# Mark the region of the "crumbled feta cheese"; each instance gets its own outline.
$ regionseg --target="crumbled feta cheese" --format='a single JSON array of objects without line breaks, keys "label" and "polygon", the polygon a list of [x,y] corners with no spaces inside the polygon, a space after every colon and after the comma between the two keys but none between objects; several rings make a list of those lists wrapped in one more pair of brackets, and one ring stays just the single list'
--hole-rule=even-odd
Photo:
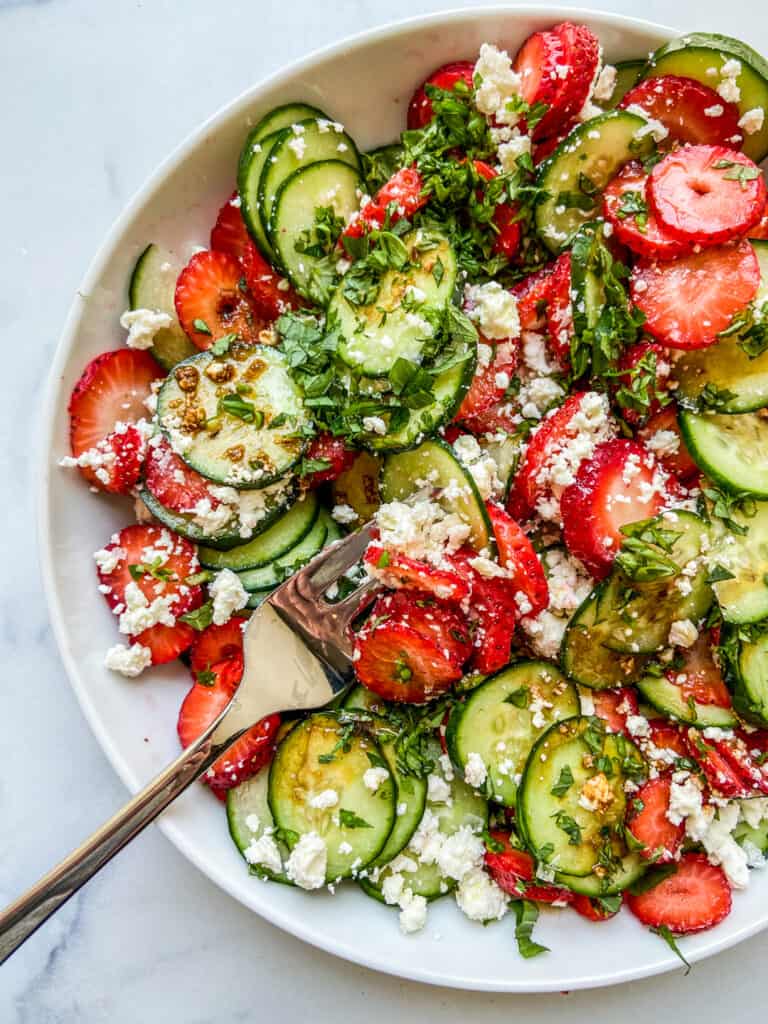
[{"label": "crumbled feta cheese", "polygon": [[387,425],[383,418],[376,416],[367,416],[363,418],[362,422],[364,430],[370,433],[381,435],[385,435],[387,431]]},{"label": "crumbled feta cheese", "polygon": [[626,728],[630,735],[637,738],[645,738],[650,736],[651,732],[648,720],[644,716],[631,714],[626,716]]},{"label": "crumbled feta cheese", "polygon": [[478,866],[466,875],[459,884],[456,894],[456,901],[458,906],[469,919],[484,922],[494,920],[500,920],[508,910],[508,898],[501,888]]},{"label": "crumbled feta cheese", "polygon": [[547,724],[547,720],[545,716],[545,711],[552,708],[553,704],[549,702],[537,695],[530,702],[528,709],[532,716],[532,723],[535,729],[544,729]]},{"label": "crumbled feta cheese", "polygon": [[556,616],[546,608],[536,616],[527,616],[521,620],[521,624],[530,639],[531,645],[536,653],[541,657],[553,660],[557,657],[568,620],[567,617]]},{"label": "crumbled feta cheese", "polygon": [[423,930],[427,919],[427,903],[425,897],[413,894],[410,890],[406,890],[400,901],[401,911],[399,915],[399,923],[402,934],[411,934]]},{"label": "crumbled feta cheese", "polygon": [[485,851],[485,845],[481,837],[474,833],[470,827],[464,825],[445,838],[437,855],[437,864],[443,876],[459,882],[474,868],[482,864]]},{"label": "crumbled feta cheese", "polygon": [[382,766],[367,768],[363,776],[363,782],[365,787],[372,792],[376,792],[384,782],[390,778],[388,770]]},{"label": "crumbled feta cheese", "polygon": [[512,60],[507,52],[487,43],[483,43],[474,70],[474,74],[479,83],[475,91],[474,99],[477,109],[498,124],[514,127],[519,119],[519,115],[515,110],[515,100],[520,94],[522,79],[512,68]]},{"label": "crumbled feta cheese", "polygon": [[332,518],[337,522],[341,524],[350,524],[356,522],[359,517],[353,508],[346,504],[338,504],[333,507],[331,514]]},{"label": "crumbled feta cheese", "polygon": [[170,609],[175,600],[174,596],[158,596],[150,603],[144,593],[135,581],[131,580],[126,586],[124,592],[125,607],[119,618],[119,631],[126,635],[135,636],[147,629],[159,624],[170,626],[175,625],[176,619]]},{"label": "crumbled feta cheese", "polygon": [[696,625],[689,619],[675,620],[670,627],[668,642],[671,646],[677,646],[687,648],[695,644],[699,634]]},{"label": "crumbled feta cheese", "polygon": [[670,456],[676,454],[680,447],[680,436],[673,430],[668,430],[662,429],[656,431],[644,440],[645,445],[657,456]]},{"label": "crumbled feta cheese", "polygon": [[427,797],[432,803],[447,803],[451,796],[451,788],[444,778],[434,773],[429,775],[427,780],[428,784]]},{"label": "crumbled feta cheese", "polygon": [[327,862],[327,849],[325,843],[315,831],[302,835],[291,852],[285,866],[285,872],[290,881],[303,889],[310,890],[321,888],[325,882]]},{"label": "crumbled feta cheese", "polygon": [[468,524],[456,513],[447,513],[438,503],[425,499],[419,499],[410,504],[396,501],[381,505],[374,516],[380,531],[380,542],[386,547],[390,547],[406,556],[439,565],[447,553],[453,553],[467,540],[471,532]]},{"label": "crumbled feta cheese", "polygon": [[488,500],[503,491],[503,486],[498,476],[498,467],[494,458],[481,448],[476,439],[470,433],[457,438],[453,445],[453,449],[462,463],[470,472],[483,500]]},{"label": "crumbled feta cheese", "polygon": [[281,872],[283,868],[282,859],[277,844],[272,835],[263,834],[257,838],[253,838],[243,852],[243,856],[250,865],[263,867],[276,874]]},{"label": "crumbled feta cheese", "polygon": [[516,298],[494,280],[482,285],[468,285],[465,290],[469,318],[477,322],[482,333],[488,339],[497,340],[517,337],[520,332],[520,325]]},{"label": "crumbled feta cheese", "polygon": [[725,113],[725,108],[720,104],[715,104],[704,109],[705,116],[712,117],[720,117]]},{"label": "crumbled feta cheese", "polygon": [[337,791],[331,788],[329,788],[311,796],[308,802],[311,808],[325,810],[333,807],[337,805],[339,801],[339,797]]},{"label": "crumbled feta cheese", "polygon": [[168,314],[143,308],[132,310],[127,310],[120,316],[120,326],[129,331],[125,344],[130,348],[142,350],[150,348],[153,344],[156,334],[162,329],[170,327],[173,322],[173,317]]},{"label": "crumbled feta cheese", "polygon": [[288,148],[292,151],[298,160],[302,160],[306,151],[306,140],[300,135],[295,135],[287,143]]},{"label": "crumbled feta cheese", "polygon": [[480,788],[485,784],[487,777],[487,768],[482,758],[478,753],[473,751],[468,754],[464,772],[464,776],[467,783],[474,788]]},{"label": "crumbled feta cheese", "polygon": [[118,644],[112,647],[107,651],[104,664],[106,668],[131,678],[136,677],[152,664],[152,653],[150,649],[137,643],[133,643],[130,647],[123,644]]},{"label": "crumbled feta cheese", "polygon": [[741,99],[741,92],[736,80],[741,73],[742,69],[741,63],[735,59],[729,59],[723,63],[720,69],[720,76],[721,80],[716,89],[719,96],[727,102],[732,103],[738,103]]},{"label": "crumbled feta cheese", "polygon": [[602,67],[599,73],[593,92],[593,99],[599,101],[606,101],[610,100],[616,85],[617,73],[616,67],[607,64]]},{"label": "crumbled feta cheese", "polygon": [[95,551],[93,557],[99,570],[103,575],[108,575],[112,573],[122,559],[126,558],[127,553],[123,548],[116,546],[109,549],[102,549]]},{"label": "crumbled feta cheese", "polygon": [[764,121],[765,113],[763,107],[757,107],[746,111],[739,121],[738,126],[744,130],[748,134],[753,134],[762,130]]},{"label": "crumbled feta cheese", "polygon": [[604,773],[599,772],[584,783],[578,802],[580,806],[591,812],[604,813],[610,805],[614,802],[615,796],[608,780]]},{"label": "crumbled feta cheese", "polygon": [[635,138],[639,140],[650,134],[657,143],[662,141],[668,136],[668,130],[660,121],[649,116],[648,112],[642,107],[637,104],[632,104],[625,108],[628,112],[642,118],[646,123],[635,132]]},{"label": "crumbled feta cheese", "polygon": [[249,596],[236,573],[229,569],[224,569],[218,572],[209,586],[210,595],[213,601],[213,624],[218,625],[224,625],[236,611],[243,609],[247,603]]},{"label": "crumbled feta cheese", "polygon": [[517,170],[518,161],[521,156],[530,154],[532,149],[531,136],[519,133],[519,129],[515,128],[511,138],[506,141],[500,142],[497,149],[497,157],[502,173],[512,173]]}]

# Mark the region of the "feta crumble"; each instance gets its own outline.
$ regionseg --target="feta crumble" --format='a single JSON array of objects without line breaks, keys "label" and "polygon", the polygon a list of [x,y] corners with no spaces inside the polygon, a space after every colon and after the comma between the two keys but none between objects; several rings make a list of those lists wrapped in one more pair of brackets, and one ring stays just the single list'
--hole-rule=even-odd
[{"label": "feta crumble", "polygon": [[152,348],[157,331],[170,327],[173,322],[173,317],[168,314],[144,308],[132,310],[126,310],[120,317],[120,326],[129,331],[125,344],[130,348],[141,350]]},{"label": "feta crumble", "polygon": [[249,596],[236,573],[229,569],[224,569],[217,573],[214,579],[209,586],[209,590],[213,603],[213,624],[218,625],[224,625],[230,619],[233,614],[246,606]]}]

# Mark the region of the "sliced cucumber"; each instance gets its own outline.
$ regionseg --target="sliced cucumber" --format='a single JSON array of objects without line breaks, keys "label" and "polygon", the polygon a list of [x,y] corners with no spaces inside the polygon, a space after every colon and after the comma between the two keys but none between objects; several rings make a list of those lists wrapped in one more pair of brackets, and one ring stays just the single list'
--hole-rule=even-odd
[{"label": "sliced cucumber", "polygon": [[[260,877],[279,882],[289,883],[283,870],[276,870],[263,862],[253,863],[253,853],[255,845],[266,833],[270,837],[275,826],[268,800],[269,771],[263,768],[258,774],[228,791],[226,803],[228,824],[231,837],[248,864],[250,871]],[[284,864],[289,852],[283,843],[274,839],[277,853]]]},{"label": "sliced cucumber", "polygon": [[[408,263],[402,271],[390,270],[383,275],[376,299],[368,306],[353,305],[346,297],[344,280],[333,295],[329,308],[329,317],[337,318],[342,336],[338,352],[343,361],[358,374],[373,378],[387,376],[398,359],[421,363],[436,353],[438,340],[429,314],[431,310],[442,309],[450,302],[456,281],[457,265],[453,248],[445,237],[419,229],[408,234],[402,240],[408,255]],[[438,265],[443,270],[435,276]]]},{"label": "sliced cucumber", "polygon": [[638,691],[646,701],[665,716],[698,728],[717,727],[725,729],[734,727],[737,723],[737,719],[729,708],[719,707],[712,704],[703,704],[693,700],[687,700],[683,695],[681,687],[663,676],[645,676],[637,682]]},{"label": "sliced cucumber", "polygon": [[[384,847],[395,820],[396,787],[388,769],[386,780],[373,792],[365,786],[362,776],[371,765],[370,755],[384,765],[380,748],[370,736],[362,734],[347,737],[336,718],[321,712],[310,716],[288,734],[278,746],[269,774],[269,805],[276,824],[286,835],[295,836],[292,846],[303,835],[314,832],[323,839],[327,850],[326,881],[348,877],[373,860]],[[333,790],[338,798],[332,808],[313,807],[310,800],[327,790]]]},{"label": "sliced cucumber", "polygon": [[732,578],[716,582],[713,586],[723,617],[730,622],[744,624],[757,622],[768,616],[768,502],[757,502],[751,516],[735,510],[731,517],[746,532],[742,535],[727,531],[717,538],[712,548],[711,563],[722,566],[732,574]]},{"label": "sliced cucumber", "polygon": [[350,166],[360,174],[361,164],[355,143],[346,132],[337,130],[342,127],[335,122],[310,117],[281,130],[277,136],[264,163],[259,182],[258,193],[261,220],[266,227],[273,247],[276,243],[272,231],[272,210],[275,198],[282,183],[298,169],[322,161],[339,161]]},{"label": "sliced cucumber", "polygon": [[457,704],[451,714],[446,734],[446,742],[452,759],[464,772],[471,754],[478,754],[487,768],[486,794],[489,798],[508,806],[514,806],[519,778],[531,749],[536,740],[553,722],[579,715],[580,705],[577,691],[552,664],[541,661],[523,661],[501,671],[475,689],[463,704]]},{"label": "sliced cucumber", "polygon": [[470,472],[464,467],[448,444],[432,438],[413,450],[387,456],[382,473],[381,487],[382,497],[385,502],[404,501],[419,491],[431,494],[448,513],[456,513],[470,528],[469,541],[477,551],[495,548],[492,529],[485,506]]},{"label": "sliced cucumber", "polygon": [[327,117],[322,111],[315,107],[304,103],[288,103],[274,108],[261,119],[251,133],[253,141],[257,141],[273,133],[299,122],[313,117],[327,122]]},{"label": "sliced cucumber", "polygon": [[323,255],[315,254],[317,240],[313,229],[317,209],[332,208],[335,214],[346,223],[358,208],[362,180],[357,169],[345,162],[330,159],[316,162],[295,171],[280,184],[272,206],[269,227],[270,238],[280,263],[298,292],[318,305],[327,306],[330,291],[338,276],[331,267],[329,280],[328,259]]},{"label": "sliced cucumber", "polygon": [[734,707],[741,716],[754,724],[764,727],[768,726],[768,632],[759,635],[754,639],[740,638],[736,627],[727,627],[723,639],[727,649],[734,647],[734,653],[728,660],[728,682],[732,692]]},{"label": "sliced cucumber", "polygon": [[[716,90],[722,80],[721,69],[726,62],[735,59],[742,65],[735,79],[740,95],[737,105],[741,114],[756,108],[768,109],[768,62],[745,43],[724,35],[705,33],[690,33],[663,46],[651,56],[641,77],[646,78],[670,74],[694,79]],[[745,153],[756,162],[760,162],[768,153],[768,118],[761,129],[753,134],[745,134],[742,147]]]},{"label": "sliced cucumber", "polygon": [[554,725],[543,734],[531,751],[520,786],[517,804],[518,823],[527,842],[539,860],[568,875],[585,877],[592,874],[600,861],[619,859],[627,855],[623,824],[626,805],[624,782],[642,778],[646,769],[640,753],[624,735],[607,733],[601,718],[578,716]]},{"label": "sliced cucumber", "polygon": [[198,352],[181,327],[177,318],[174,299],[176,283],[181,266],[172,253],[154,244],[149,244],[140,255],[133,270],[129,284],[129,303],[131,310],[147,309],[173,317],[173,322],[169,327],[160,329],[155,335],[150,351],[164,369],[170,370],[173,366]]},{"label": "sliced cucumber", "polygon": [[248,600],[246,606],[249,609],[257,609],[273,592],[274,588],[260,591],[256,591],[249,593]]},{"label": "sliced cucumber", "polygon": [[387,711],[392,705],[375,694],[364,686],[358,684],[353,687],[344,699],[343,706],[348,709],[354,709],[372,712],[377,715],[386,716]]},{"label": "sliced cucumber", "polygon": [[281,478],[297,464],[308,442],[299,435],[310,424],[300,393],[289,372],[284,356],[277,349],[265,346],[245,346],[234,343],[226,357],[213,356],[210,351],[201,352],[176,367],[163,384],[158,397],[158,417],[161,427],[184,461],[208,479],[243,489],[264,487]]},{"label": "sliced cucumber", "polygon": [[496,461],[497,475],[504,487],[504,498],[508,493],[516,471],[524,441],[524,433],[506,434],[501,433],[477,437],[479,445]]},{"label": "sliced cucumber", "polygon": [[331,486],[334,504],[347,504],[357,513],[360,524],[368,522],[374,515],[380,504],[379,481],[382,463],[380,458],[365,452],[360,452],[351,467],[334,480]]},{"label": "sliced cucumber", "polygon": [[739,493],[748,493],[760,498],[768,498],[768,421],[757,413],[746,413],[738,415],[724,415],[712,413],[696,413],[681,408],[678,418],[684,442],[692,457],[701,470],[714,481],[728,491]]},{"label": "sliced cucumber", "polygon": [[645,66],[644,60],[629,60],[615,63],[616,79],[613,91],[610,98],[605,104],[607,109],[616,108],[626,94],[638,81]]},{"label": "sliced cucumber", "polygon": [[745,822],[739,823],[733,833],[734,839],[742,846],[746,848],[747,843],[754,847],[764,856],[768,854],[768,820],[764,820],[757,826],[750,826]]},{"label": "sliced cucumber", "polygon": [[198,556],[203,566],[215,569],[227,568],[236,571],[262,567],[272,562],[298,544],[310,531],[318,516],[320,509],[316,494],[311,490],[301,500],[297,502],[269,528],[247,543],[224,552],[204,545],[198,549]]},{"label": "sliced cucumber", "polygon": [[601,192],[626,162],[645,156],[653,150],[654,143],[644,118],[623,110],[612,110],[579,125],[560,144],[551,156],[542,163],[539,169],[537,183],[547,196],[536,206],[535,221],[538,233],[550,250],[556,254],[567,247],[574,234],[583,223],[594,218],[599,211]]},{"label": "sliced cucumber", "polygon": [[237,574],[243,586],[248,592],[260,591],[275,587],[289,577],[299,568],[306,564],[322,549],[327,537],[329,518],[325,512],[321,512],[314,521],[312,527],[299,543],[271,562],[259,568],[248,569]]},{"label": "sliced cucumber", "polygon": [[594,689],[605,689],[619,687],[634,683],[641,673],[643,663],[646,659],[642,656],[618,652],[607,647],[605,643],[611,626],[606,627],[600,615],[600,603],[606,589],[606,583],[601,583],[578,607],[568,624],[563,639],[560,653],[561,665],[568,678],[581,685]]},{"label": "sliced cucumber", "polygon": [[577,876],[556,872],[554,881],[576,893],[594,898],[613,895],[625,890],[642,876],[652,862],[635,853],[628,853],[621,857],[609,875],[599,875],[592,873],[585,876]]},{"label": "sliced cucumber", "polygon": [[249,135],[240,156],[238,168],[238,191],[241,201],[241,213],[251,236],[269,263],[277,267],[277,258],[267,233],[266,224],[262,221],[259,200],[259,184],[263,170],[272,148],[280,136],[280,130],[257,139]]},{"label": "sliced cucumber", "polygon": [[403,165],[404,150],[400,143],[393,143],[372,150],[362,154],[363,173],[369,194],[374,195]]}]

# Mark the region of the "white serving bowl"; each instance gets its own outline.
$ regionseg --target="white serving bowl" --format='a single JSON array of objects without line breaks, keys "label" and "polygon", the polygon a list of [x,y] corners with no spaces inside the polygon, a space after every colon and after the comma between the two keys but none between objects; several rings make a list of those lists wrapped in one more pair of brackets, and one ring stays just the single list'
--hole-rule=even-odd
[{"label": "white serving bowl", "polygon": [[[126,305],[127,280],[137,256],[150,240],[187,253],[196,244],[206,245],[216,211],[233,188],[239,151],[249,127],[272,106],[294,100],[309,101],[344,123],[362,149],[392,141],[404,126],[406,105],[415,87],[436,67],[450,60],[473,57],[485,40],[515,51],[528,33],[565,19],[586,22],[599,36],[610,61],[641,56],[675,34],[667,29],[619,16],[542,6],[474,9],[424,17],[360,35],[308,57],[252,88],[202,125],[152,176],[116,223],[91,266],[72,309],[52,367],[47,403],[40,481],[39,521],[44,581],[53,626],[64,664],[86,717],[112,765],[132,792],[177,755],[176,718],[190,676],[180,663],[151,671],[139,681],[124,680],[103,668],[104,651],[116,642],[115,622],[96,587],[91,554],[133,517],[126,502],[92,495],[77,474],[56,467],[68,450],[67,398],[88,359],[125,341],[116,321]],[[399,933],[396,913],[369,900],[352,885],[342,886],[335,897],[325,892],[311,894],[252,878],[229,837],[221,804],[197,785],[164,814],[160,827],[190,861],[236,899],[283,929],[338,956],[398,976],[459,988],[525,992],[570,990],[630,980],[679,967],[679,960],[627,912],[598,927],[569,912],[543,912],[535,934],[552,952],[528,961],[517,956],[511,917],[486,929],[465,919],[449,897],[431,906],[426,931],[406,938]],[[756,878],[748,894],[737,894],[733,913],[719,928],[683,942],[687,956],[695,961],[734,944],[768,925],[768,875]]]}]

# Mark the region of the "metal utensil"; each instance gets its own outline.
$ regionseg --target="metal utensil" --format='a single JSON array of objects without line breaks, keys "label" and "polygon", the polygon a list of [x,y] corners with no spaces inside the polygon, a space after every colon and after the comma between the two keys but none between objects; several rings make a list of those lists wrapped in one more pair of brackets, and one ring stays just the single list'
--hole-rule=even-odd
[{"label": "metal utensil", "polygon": [[0,914],[0,964],[89,879],[199,777],[254,723],[272,712],[321,708],[353,681],[352,648],[348,626],[373,596],[378,584],[369,578],[345,599],[332,605],[323,598],[325,592],[359,561],[371,537],[370,525],[320,552],[307,566],[288,579],[253,614],[244,632],[244,673],[234,698],[207,730],[117,813],[77,849]]}]

